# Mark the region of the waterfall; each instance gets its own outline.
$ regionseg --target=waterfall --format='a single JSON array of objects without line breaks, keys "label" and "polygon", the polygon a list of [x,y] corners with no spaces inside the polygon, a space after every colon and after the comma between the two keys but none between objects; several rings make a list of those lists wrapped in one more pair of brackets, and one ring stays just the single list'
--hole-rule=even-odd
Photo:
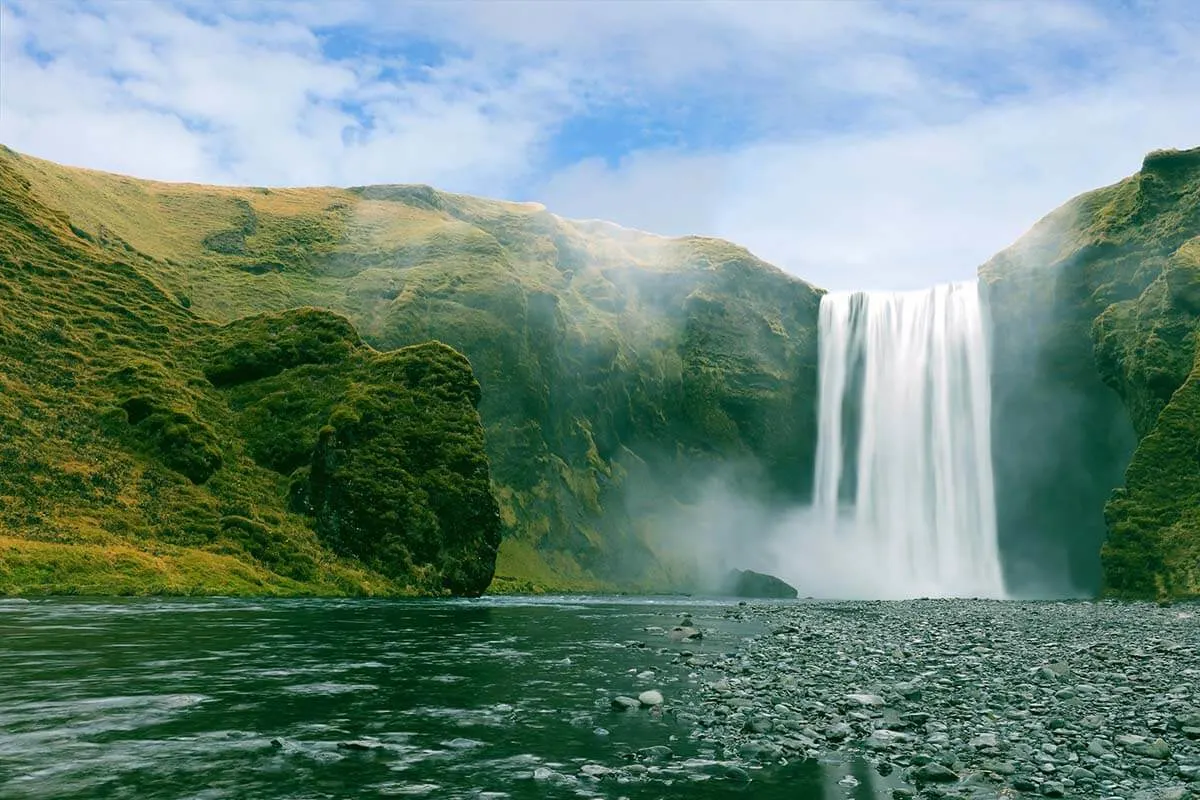
[{"label": "waterfall", "polygon": [[940,285],[927,291],[831,293],[822,298],[819,311],[819,421],[813,507],[821,526],[854,551],[871,554],[881,596],[1003,597],[1004,592],[998,554],[990,436],[990,381],[986,327],[976,282]]}]

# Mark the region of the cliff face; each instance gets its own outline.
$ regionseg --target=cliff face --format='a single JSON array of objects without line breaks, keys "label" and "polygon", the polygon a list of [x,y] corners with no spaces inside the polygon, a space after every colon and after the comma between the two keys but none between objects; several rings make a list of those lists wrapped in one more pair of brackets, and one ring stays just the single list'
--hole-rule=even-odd
[{"label": "cliff face", "polygon": [[[1042,220],[1028,235],[981,268],[995,329],[995,440],[1001,535],[1010,566],[1036,591],[1048,584],[1062,591],[1102,589],[1118,596],[1194,596],[1200,593],[1196,562],[1200,551],[1200,423],[1197,419],[1197,332],[1200,316],[1200,150],[1152,153],[1138,174],[1118,184],[1083,195]],[[1065,571],[1073,579],[1070,587],[1053,579]],[[1045,576],[1032,571],[1034,562],[1050,565]]]},{"label": "cliff face", "polygon": [[[483,390],[480,402],[494,487],[505,532],[497,568],[497,588],[664,588],[687,579],[687,570],[659,540],[654,521],[695,498],[696,487],[716,469],[744,478],[766,501],[803,499],[808,493],[815,436],[817,291],[727,242],[701,238],[667,239],[602,223],[564,221],[535,205],[488,201],[415,186],[274,190],[160,184],[64,167],[6,152],[0,158],[31,185],[30,191],[107,258],[121,258],[196,317],[224,323],[247,315],[315,305],[346,315],[371,346],[387,350],[437,339],[465,354]],[[331,503],[352,488],[334,481],[314,463],[304,505],[342,549],[358,537],[345,531]],[[327,465],[367,464],[367,456],[346,453],[348,436],[378,438],[385,426],[336,427],[314,444]],[[267,469],[299,470],[303,460],[291,453]],[[237,406],[243,389],[228,389]],[[319,416],[302,410],[309,424]]]},{"label": "cliff face", "polygon": [[[0,464],[0,593],[200,593],[245,594],[479,593],[490,581],[500,529],[477,414],[478,388],[465,357],[439,344],[379,353],[363,344],[347,319],[312,309],[251,318],[222,327],[198,318],[153,276],[137,252],[73,225],[69,216],[46,203],[10,153],[0,154]],[[395,483],[362,479],[360,465],[373,459],[390,465]],[[390,538],[377,530],[386,521]]]},{"label": "cliff face", "polygon": [[[114,591],[419,592],[560,589],[669,589],[695,578],[685,535],[663,536],[673,520],[693,518],[710,476],[769,506],[808,500],[815,443],[818,291],[719,239],[667,239],[602,223],[564,221],[536,205],[489,201],[412,186],[277,190],[164,184],[63,167],[0,149],[3,248],[0,252],[0,454],[11,467],[0,475],[0,587]],[[1200,151],[1152,153],[1137,176],[1070,201],[980,270],[994,328],[994,444],[1001,543],[1010,587],[1018,594],[1196,595],[1200,456],[1197,443],[1197,323],[1200,313]]]}]

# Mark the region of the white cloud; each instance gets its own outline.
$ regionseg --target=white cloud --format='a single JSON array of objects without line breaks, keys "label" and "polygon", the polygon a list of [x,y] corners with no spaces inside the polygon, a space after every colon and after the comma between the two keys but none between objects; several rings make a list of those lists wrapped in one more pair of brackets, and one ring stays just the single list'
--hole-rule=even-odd
[{"label": "white cloud", "polygon": [[[396,82],[380,79],[382,64],[369,59],[329,61],[312,30],[288,20],[252,21],[225,16],[203,21],[186,16],[176,7],[146,3],[104,4],[97,15],[59,4],[36,3],[5,10],[1,81],[0,138],[16,149],[60,161],[163,179],[268,184],[346,184],[394,181],[427,182],[459,190],[498,193],[529,170],[548,123],[569,99],[562,83],[533,68],[511,76],[489,74],[480,63],[452,61],[426,71],[421,81]],[[30,44],[48,58],[30,56],[23,45]]]},{"label": "white cloud", "polygon": [[[1121,10],[1084,2],[942,2],[926,5],[856,2],[555,3],[225,2],[47,4],[38,0],[0,0],[0,140],[17,149],[60,161],[163,179],[269,184],[429,183],[453,190],[540,200],[563,215],[607,218],[649,231],[724,235],[821,285],[837,288],[914,286],[963,276],[1068,196],[1129,174],[1148,148],[1199,143],[1200,13],[1185,1]],[[577,113],[624,107],[664,111],[688,103],[706,109],[724,149],[635,151],[609,165],[597,157],[551,169],[545,157],[559,127]],[[415,36],[445,44],[441,61],[425,66],[408,62],[402,45]],[[350,26],[364,47],[344,57],[322,37],[335,25]]]},{"label": "white cloud", "polygon": [[[1018,44],[1072,31],[1100,48],[1072,69],[1061,71],[1019,63],[1007,77],[1021,87],[987,99],[947,75],[922,73],[920,63],[890,55],[860,59],[844,74],[848,81],[899,101],[892,114],[876,117],[877,125],[842,132],[781,134],[727,153],[684,154],[674,151],[634,153],[608,169],[591,162],[567,168],[530,192],[562,214],[595,216],[668,233],[699,232],[733,239],[765,258],[827,289],[915,288],[942,281],[969,279],[978,265],[1026,231],[1036,220],[1078,193],[1117,181],[1138,169],[1142,156],[1152,148],[1200,146],[1200,42],[1194,17],[1168,15],[1148,23],[1154,35],[1142,40],[1127,37],[1088,8],[1065,4],[1052,13],[1034,15],[1027,4],[943,6],[970,16],[965,28],[981,34],[964,42],[965,47],[1023,52]],[[1065,56],[1054,48],[1030,60],[1052,61]],[[841,66],[835,60],[827,75],[837,75]]]},{"label": "white cloud", "polygon": [[766,259],[827,289],[917,288],[941,281],[969,279],[978,265],[1010,243],[1046,213],[1078,193],[1113,182],[1139,169],[1141,157],[1152,148],[1200,145],[1200,105],[1179,102],[1190,89],[1183,74],[1175,86],[1156,73],[1131,82],[1074,97],[1056,97],[982,110],[956,123],[808,142],[763,144],[720,156],[641,153],[608,170],[589,163],[561,172],[535,191],[549,206],[568,216],[587,214],[668,233],[697,232],[734,239]]}]

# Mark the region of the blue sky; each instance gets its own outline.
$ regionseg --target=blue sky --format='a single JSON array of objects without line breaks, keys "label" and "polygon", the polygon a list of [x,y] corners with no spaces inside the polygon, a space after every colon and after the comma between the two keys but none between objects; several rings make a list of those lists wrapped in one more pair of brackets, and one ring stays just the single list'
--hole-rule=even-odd
[{"label": "blue sky", "polygon": [[276,2],[0,0],[0,141],[23,152],[69,163],[160,179],[274,185],[424,182],[449,190],[540,202],[565,217],[599,217],[662,234],[698,233],[730,237],[791,272],[828,288],[912,288],[971,276],[976,266],[1070,196],[1130,174],[1150,148],[1200,146],[1200,3],[941,0],[934,2],[669,2],[662,0],[403,2]]}]

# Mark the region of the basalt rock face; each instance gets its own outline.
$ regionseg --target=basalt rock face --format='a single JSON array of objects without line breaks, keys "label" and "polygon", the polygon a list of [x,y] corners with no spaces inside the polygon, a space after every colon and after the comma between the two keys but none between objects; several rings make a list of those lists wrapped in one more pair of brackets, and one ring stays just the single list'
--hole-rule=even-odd
[{"label": "basalt rock face", "polygon": [[[689,585],[688,565],[674,563],[678,548],[662,539],[710,475],[739,481],[766,503],[803,502],[809,491],[815,438],[817,290],[727,242],[699,237],[668,239],[603,223],[562,220],[535,204],[497,202],[410,186],[280,190],[160,184],[64,167],[7,152],[0,157],[30,184],[32,191],[101,252],[120,255],[193,315],[222,324],[254,314],[315,305],[344,315],[370,345],[384,351],[437,339],[466,355],[482,389],[479,407],[504,534],[497,569],[496,589],[661,589]],[[343,347],[314,340],[282,344],[274,355],[234,354],[208,376],[235,396],[242,376],[270,383],[274,369],[303,374]],[[288,472],[305,465],[286,438],[247,430],[255,453],[271,468]],[[367,433],[340,429],[319,445],[332,464],[357,463],[344,435]],[[350,485],[323,483],[310,494],[318,520],[333,520],[333,497]],[[295,412],[318,427],[299,437],[307,444],[326,421],[302,409]]]},{"label": "basalt rock face", "polygon": [[[1200,150],[1152,152],[1138,174],[1113,186],[1080,196],[1041,221],[1029,234],[981,268],[994,327],[994,441],[1001,538],[1012,587],[1019,591],[1105,592],[1122,597],[1200,595],[1197,561],[1200,551],[1200,427],[1197,417],[1197,331],[1200,315]],[[1054,578],[1069,574],[1070,585]]]},{"label": "basalt rock face", "polygon": [[[479,593],[492,577],[499,528],[478,415],[479,388],[464,357],[442,344],[425,344],[382,354],[366,346],[347,319],[315,308],[254,316],[223,326],[197,317],[184,299],[162,287],[145,257],[108,228],[87,230],[47,201],[10,151],[0,153],[0,576],[0,594],[406,594]],[[379,466],[394,484],[358,477],[365,461]],[[288,490],[300,482],[312,488],[306,494]]]}]

